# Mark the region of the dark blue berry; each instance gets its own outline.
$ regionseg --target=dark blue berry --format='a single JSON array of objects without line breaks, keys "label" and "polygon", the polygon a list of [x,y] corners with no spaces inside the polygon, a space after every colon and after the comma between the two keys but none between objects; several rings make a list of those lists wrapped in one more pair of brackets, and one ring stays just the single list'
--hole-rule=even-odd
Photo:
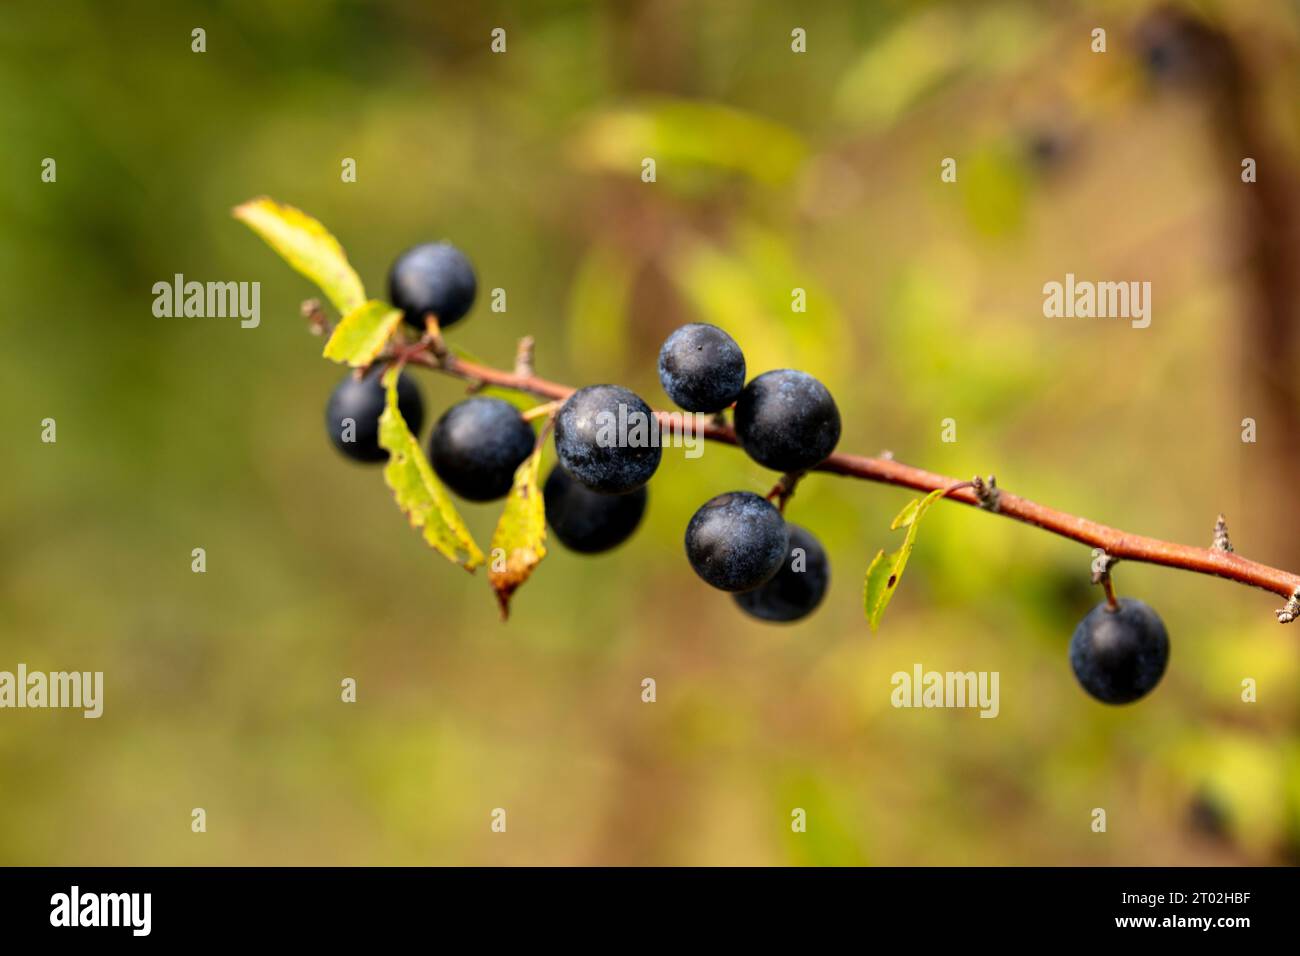
[{"label": "dark blue berry", "polygon": [[403,311],[406,322],[422,331],[425,327],[425,315],[432,313],[444,329],[459,321],[470,309],[476,296],[477,284],[474,271],[466,256],[448,242],[420,244],[406,251],[394,262],[389,275],[389,296],[392,304]]},{"label": "dark blue berry", "polygon": [[[386,394],[381,378],[384,368],[377,366],[359,380],[348,374],[335,388],[328,401],[325,416],[328,435],[337,449],[350,458],[364,462],[381,462],[387,460],[389,454],[378,445],[379,419],[385,408]],[[397,387],[398,409],[413,435],[422,427],[424,412],[422,399],[416,383],[403,372],[399,377]]]},{"label": "dark blue berry", "polygon": [[446,411],[436,424],[430,438],[430,461],[439,478],[460,497],[473,501],[488,501],[501,498],[510,491],[516,469],[535,450],[536,438],[532,426],[525,421],[516,407],[501,399],[489,397],[474,397],[458,403]]},{"label": "dark blue berry", "polygon": [[608,494],[624,494],[643,486],[657,469],[661,456],[657,425],[650,407],[632,391],[616,385],[593,385],[578,390],[566,400],[555,418],[555,447],[561,464],[571,476],[593,491]]},{"label": "dark blue berry", "polygon": [[547,523],[557,538],[569,549],[583,554],[594,554],[612,549],[630,537],[640,523],[646,507],[648,492],[642,487],[623,495],[601,494],[590,490],[575,480],[561,467],[556,466],[549,474],[543,490]]},{"label": "dark blue berry", "polygon": [[785,522],[775,507],[761,496],[748,492],[733,492],[716,496],[700,507],[689,522],[685,536],[686,554],[696,573],[713,587],[726,591],[739,592],[759,587],[771,579],[781,567],[788,552],[788,534]]},{"label": "dark blue berry", "polygon": [[770,580],[755,589],[732,595],[738,606],[749,615],[762,620],[776,622],[793,622],[808,616],[818,607],[828,589],[830,573],[829,562],[824,548],[812,534],[800,526],[789,525],[789,551],[779,570]]},{"label": "dark blue berry", "polygon": [[1112,704],[1128,703],[1142,698],[1158,684],[1166,668],[1169,656],[1169,643],[1165,627],[1154,611],[1140,600],[1121,598],[1118,610],[1111,610],[1106,602],[1098,603],[1078,625],[1071,640],[1069,652],[1071,665],[1076,677],[1085,690],[1097,700]]},{"label": "dark blue berry", "polygon": [[659,353],[658,367],[660,380],[666,394],[680,407],[688,411],[708,413],[720,411],[734,403],[745,384],[746,365],[742,350],[727,333],[712,324],[694,323],[677,328],[666,340]]},{"label": "dark blue berry", "polygon": [[746,453],[761,465],[782,472],[803,471],[821,462],[834,450],[841,433],[841,420],[837,406],[826,387],[812,376],[800,371],[781,369],[767,372],[755,378],[743,390],[736,404],[734,416],[736,434]]}]

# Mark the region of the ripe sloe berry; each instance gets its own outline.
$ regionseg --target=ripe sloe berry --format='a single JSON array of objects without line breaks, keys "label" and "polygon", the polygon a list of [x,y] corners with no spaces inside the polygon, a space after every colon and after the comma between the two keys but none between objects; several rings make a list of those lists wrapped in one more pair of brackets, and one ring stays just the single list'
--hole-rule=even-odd
[{"label": "ripe sloe berry", "polygon": [[512,487],[515,469],[535,450],[536,438],[533,429],[514,406],[502,399],[479,396],[461,401],[446,411],[436,424],[430,438],[430,461],[435,471],[445,484],[459,496],[471,501],[489,501],[503,497]]},{"label": "ripe sloe berry", "polygon": [[1092,696],[1103,703],[1118,704],[1136,701],[1151,691],[1161,679],[1168,661],[1169,645],[1166,629],[1157,614],[1144,602],[1121,597],[1118,610],[1111,610],[1106,602],[1098,603],[1078,625],[1071,640],[1069,654],[1072,668],[1081,685]]},{"label": "ripe sloe berry", "polygon": [[788,553],[788,531],[783,518],[773,505],[758,495],[748,492],[732,492],[716,496],[701,506],[691,519],[686,530],[685,541],[687,556],[696,573],[707,583],[720,590],[738,592],[756,588],[770,580],[780,569]]},{"label": "ripe sloe berry", "polygon": [[581,388],[568,398],[556,416],[554,431],[556,451],[561,464],[571,476],[593,491],[608,494],[624,494],[644,485],[657,469],[661,456],[657,427],[652,411],[642,399],[628,389],[614,385],[595,385]]},{"label": "ripe sloe berry", "polygon": [[807,469],[821,462],[834,450],[841,434],[841,420],[837,406],[826,387],[811,375],[795,370],[782,369],[766,372],[752,380],[741,393],[734,412],[736,434],[746,453],[761,465],[781,472],[795,472]]},{"label": "ripe sloe berry", "polygon": [[[381,379],[384,369],[377,365],[358,381],[349,373],[335,388],[328,401],[325,415],[328,434],[335,447],[345,455],[355,460],[365,462],[387,461],[388,453],[378,445],[379,418],[385,408],[386,394]],[[397,384],[398,408],[411,433],[416,434],[422,426],[424,414],[423,402],[418,387],[412,379],[402,372]]]},{"label": "ripe sloe berry", "polygon": [[472,266],[463,253],[447,242],[419,244],[400,255],[389,272],[389,297],[394,306],[403,311],[405,322],[421,330],[425,329],[425,317],[429,312],[435,315],[441,328],[445,329],[461,319],[470,309],[476,296],[477,282]]},{"label": "ripe sloe berry", "polygon": [[707,413],[717,412],[731,405],[737,398],[745,383],[746,363],[740,347],[725,331],[711,324],[694,323],[679,327],[666,339],[659,353],[658,366],[660,380],[666,394],[680,407],[688,411]]},{"label": "ripe sloe berry", "polygon": [[816,537],[800,526],[789,525],[789,550],[779,570],[768,582],[752,590],[732,595],[738,606],[749,615],[762,620],[776,622],[794,622],[811,614],[822,601],[829,583],[830,568],[826,552]]},{"label": "ripe sloe berry", "polygon": [[547,478],[543,491],[547,523],[558,539],[569,549],[584,554],[593,554],[610,550],[629,538],[638,526],[645,511],[648,494],[645,486],[623,495],[601,494],[590,490],[574,479],[561,466],[555,466]]}]

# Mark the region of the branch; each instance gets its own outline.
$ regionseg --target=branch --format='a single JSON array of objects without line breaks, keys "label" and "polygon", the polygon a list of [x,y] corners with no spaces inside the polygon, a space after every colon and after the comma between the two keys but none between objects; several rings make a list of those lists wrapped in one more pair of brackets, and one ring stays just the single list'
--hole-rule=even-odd
[{"label": "branch", "polygon": [[[1210,575],[1267,590],[1288,599],[1287,608],[1295,608],[1296,613],[1277,612],[1281,622],[1300,616],[1300,575],[1246,559],[1232,551],[1195,547],[1129,533],[1043,505],[997,488],[994,508],[985,506],[990,494],[985,481],[970,482],[934,473],[887,458],[876,458],[836,452],[812,470],[928,492],[963,484],[945,497],[1047,531],[1103,551],[1113,559],[1146,563]],[[423,350],[405,355],[405,361],[473,382],[523,392],[551,400],[564,400],[576,389],[529,374],[508,372],[450,355],[440,359]],[[712,419],[701,426],[705,439],[733,445],[739,444],[732,427]],[[655,411],[661,422],[676,413]]]}]

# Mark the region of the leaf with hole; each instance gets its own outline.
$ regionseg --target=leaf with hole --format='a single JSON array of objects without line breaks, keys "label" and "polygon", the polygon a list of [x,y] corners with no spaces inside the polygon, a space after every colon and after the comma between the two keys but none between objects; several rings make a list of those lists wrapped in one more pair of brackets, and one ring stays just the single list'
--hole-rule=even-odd
[{"label": "leaf with hole", "polygon": [[904,541],[898,550],[888,555],[881,549],[871,563],[864,579],[864,609],[872,631],[876,630],[886,608],[898,586],[914,545],[919,524],[932,503],[945,494],[948,489],[938,489],[921,498],[912,500],[900,511],[891,524],[891,531],[906,527]]}]

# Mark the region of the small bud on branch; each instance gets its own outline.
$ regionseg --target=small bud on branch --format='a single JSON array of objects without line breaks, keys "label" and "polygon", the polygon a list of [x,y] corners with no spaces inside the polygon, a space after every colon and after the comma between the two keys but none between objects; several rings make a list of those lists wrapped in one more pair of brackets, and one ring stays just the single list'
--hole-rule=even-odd
[{"label": "small bud on branch", "polygon": [[999,490],[996,484],[996,477],[990,474],[985,480],[976,474],[971,483],[980,507],[993,512],[997,512],[999,503]]},{"label": "small bud on branch", "polygon": [[1212,550],[1230,553],[1233,552],[1233,547],[1230,541],[1227,528],[1225,516],[1223,514],[1219,514],[1216,520],[1211,548]]}]

